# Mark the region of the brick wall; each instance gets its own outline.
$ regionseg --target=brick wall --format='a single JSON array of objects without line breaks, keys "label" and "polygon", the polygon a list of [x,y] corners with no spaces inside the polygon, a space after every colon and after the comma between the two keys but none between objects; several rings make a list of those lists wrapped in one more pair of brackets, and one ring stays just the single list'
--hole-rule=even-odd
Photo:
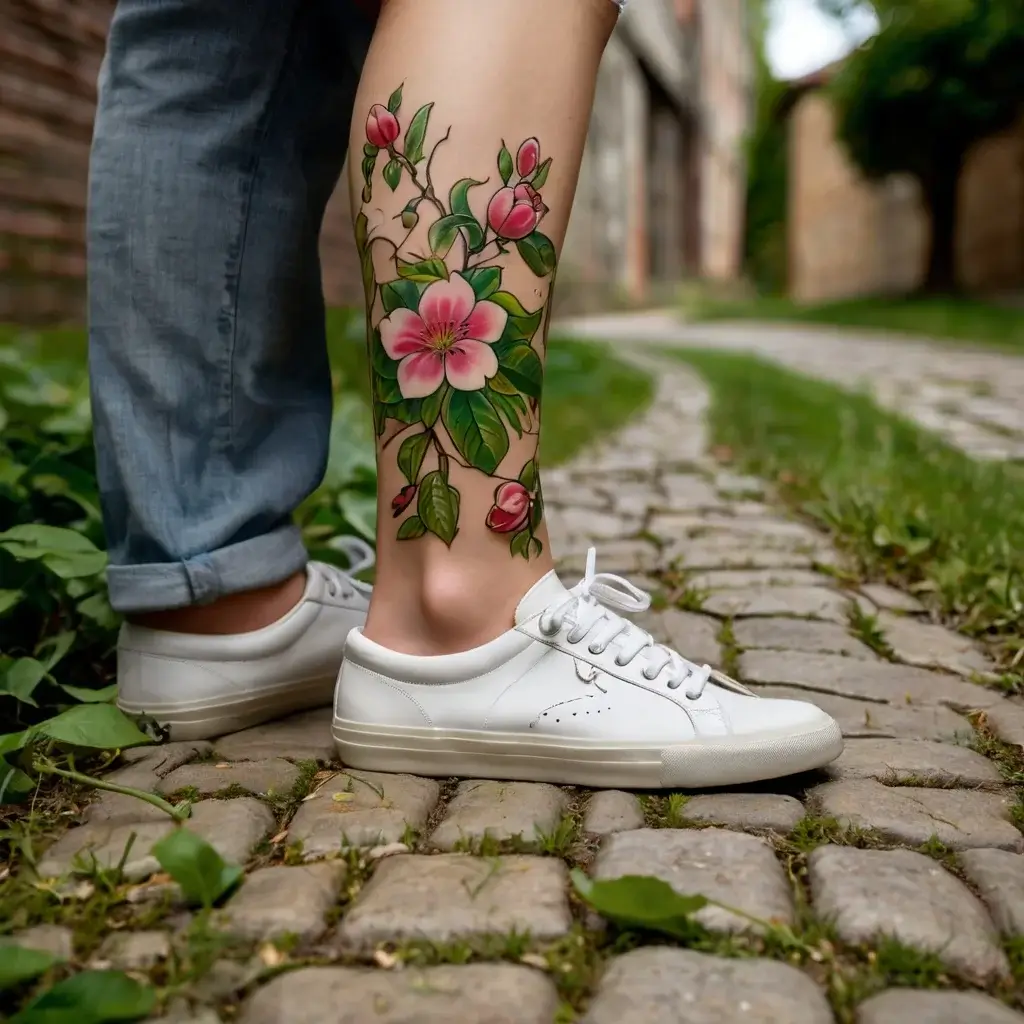
[{"label": "brick wall", "polygon": [[[877,184],[862,178],[835,137],[835,119],[831,104],[824,94],[813,89],[799,98],[790,115],[789,277],[791,295],[799,301],[818,302],[874,294],[902,294],[920,286],[925,272],[929,227],[915,180],[895,175]],[[961,183],[957,257],[959,276],[965,286],[982,292],[1024,287],[1024,123],[1019,128],[981,143],[970,155]]]},{"label": "brick wall", "polygon": [[[96,81],[114,0],[0,0],[0,321],[39,322],[81,319],[83,308],[85,261],[84,228],[88,155],[96,95]],[[329,208],[322,241],[325,292],[331,304],[358,304],[361,295],[345,189],[339,189]]]}]

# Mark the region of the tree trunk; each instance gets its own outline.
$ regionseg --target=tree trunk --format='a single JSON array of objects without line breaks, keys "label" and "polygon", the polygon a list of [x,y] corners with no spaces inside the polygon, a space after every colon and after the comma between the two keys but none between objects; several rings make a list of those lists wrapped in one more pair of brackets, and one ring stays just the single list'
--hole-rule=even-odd
[{"label": "tree trunk", "polygon": [[930,293],[949,293],[957,290],[956,254],[956,239],[958,215],[958,194],[963,158],[959,156],[937,161],[935,170],[922,182],[925,201],[930,215],[931,231],[927,268],[923,290]]}]

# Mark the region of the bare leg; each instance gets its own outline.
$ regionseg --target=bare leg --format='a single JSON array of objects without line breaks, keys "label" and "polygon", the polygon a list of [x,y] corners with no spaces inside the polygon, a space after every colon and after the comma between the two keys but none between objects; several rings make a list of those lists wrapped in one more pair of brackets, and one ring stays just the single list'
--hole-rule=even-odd
[{"label": "bare leg", "polygon": [[599,61],[618,14],[612,0],[431,0],[385,0],[353,111],[350,182],[368,300],[379,460],[379,566],[365,635],[385,647],[414,655],[442,654],[476,647],[508,629],[521,596],[551,568],[537,461],[541,384],[551,285],[577,182]]}]

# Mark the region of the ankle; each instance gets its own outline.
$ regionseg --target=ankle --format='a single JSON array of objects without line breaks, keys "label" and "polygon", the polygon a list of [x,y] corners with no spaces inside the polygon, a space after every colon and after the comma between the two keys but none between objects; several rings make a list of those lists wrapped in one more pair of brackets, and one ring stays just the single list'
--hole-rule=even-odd
[{"label": "ankle", "polygon": [[523,562],[498,576],[482,572],[480,566],[453,565],[448,557],[444,562],[410,574],[408,565],[402,581],[391,581],[388,571],[379,571],[364,632],[367,638],[393,651],[421,656],[433,656],[463,652],[490,642],[514,626],[516,608],[521,598],[549,567]]},{"label": "ankle", "polygon": [[280,583],[263,588],[229,595],[209,604],[129,616],[132,623],[149,628],[173,632],[207,635],[228,635],[252,632],[272,624],[287,615],[301,600],[306,584],[306,573],[299,573]]}]

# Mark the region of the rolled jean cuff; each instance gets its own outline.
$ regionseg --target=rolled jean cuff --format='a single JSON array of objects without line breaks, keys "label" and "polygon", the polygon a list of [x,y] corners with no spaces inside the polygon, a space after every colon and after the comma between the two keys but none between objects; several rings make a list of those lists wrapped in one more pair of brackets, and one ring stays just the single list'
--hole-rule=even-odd
[{"label": "rolled jean cuff", "polygon": [[265,587],[281,582],[305,568],[308,560],[300,530],[293,524],[269,533],[219,549],[211,553],[201,554],[175,562],[132,565],[109,565],[107,571],[110,603],[116,611],[126,614],[165,610],[209,603],[227,595]]}]

